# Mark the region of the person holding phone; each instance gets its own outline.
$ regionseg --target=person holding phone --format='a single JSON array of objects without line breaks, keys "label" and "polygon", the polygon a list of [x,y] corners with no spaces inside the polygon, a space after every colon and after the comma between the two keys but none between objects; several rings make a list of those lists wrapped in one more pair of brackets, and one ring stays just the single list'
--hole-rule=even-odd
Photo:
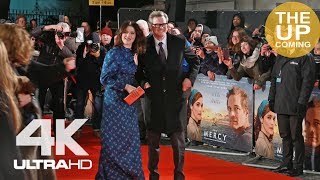
[{"label": "person holding phone", "polygon": [[228,68],[230,73],[234,80],[238,81],[243,77],[249,77],[254,79],[254,85],[253,89],[258,90],[262,88],[266,81],[270,79],[270,78],[272,67],[271,67],[265,72],[264,73],[262,69],[261,60],[262,56],[260,54],[261,44],[257,45],[253,39],[249,37],[247,37],[242,39],[241,46],[241,57],[240,64],[237,70],[234,67],[231,58],[226,59],[228,58],[223,57],[223,53],[220,49],[219,53],[219,59],[223,59],[223,63],[225,63]]},{"label": "person holding phone", "polygon": [[[227,66],[221,61],[219,61],[219,58],[216,52],[217,52],[218,48],[218,41],[216,36],[210,36],[205,39],[204,48],[201,48],[196,49],[196,53],[200,58],[200,62],[201,62],[200,66],[200,70],[199,72],[207,76],[213,81],[215,80],[215,76],[218,75],[225,75],[227,71]],[[205,53],[204,50],[204,49],[205,49]]]}]

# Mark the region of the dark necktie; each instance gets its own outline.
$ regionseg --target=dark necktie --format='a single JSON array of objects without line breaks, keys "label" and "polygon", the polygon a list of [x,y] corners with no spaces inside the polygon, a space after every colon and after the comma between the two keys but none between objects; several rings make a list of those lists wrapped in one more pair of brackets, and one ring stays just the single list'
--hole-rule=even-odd
[{"label": "dark necktie", "polygon": [[158,43],[159,47],[159,57],[162,63],[165,64],[166,63],[166,59],[165,52],[162,46],[164,44],[161,42]]}]

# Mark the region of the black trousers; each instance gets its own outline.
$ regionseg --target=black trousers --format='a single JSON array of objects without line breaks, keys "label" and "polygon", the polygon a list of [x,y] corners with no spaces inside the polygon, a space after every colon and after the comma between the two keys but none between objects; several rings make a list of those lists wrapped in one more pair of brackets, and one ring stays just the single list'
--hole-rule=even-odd
[{"label": "black trousers", "polygon": [[[184,180],[185,178],[183,170],[184,162],[185,143],[185,139],[184,132],[182,131],[180,132],[175,132],[169,135],[173,151],[174,165],[175,165],[174,174],[174,179],[177,180]],[[149,178],[151,180],[158,180],[160,176],[160,175],[158,171],[158,166],[160,150],[159,144],[160,142],[161,133],[156,132],[148,130],[147,132],[148,146],[148,159],[149,157],[148,165],[149,173],[150,171]]]},{"label": "black trousers", "polygon": [[144,109],[145,108],[144,103],[144,99],[146,98],[140,98],[140,99],[136,101],[137,110],[138,114],[138,120],[140,135],[140,140],[145,140],[146,138],[146,125]]},{"label": "black trousers", "polygon": [[53,112],[53,129],[55,133],[56,131],[56,120],[59,119],[63,119],[65,118],[64,105],[64,101],[63,103],[64,97],[64,85],[63,81],[59,81],[61,82],[56,83],[49,87],[40,88],[39,89],[39,98],[40,106],[42,110],[43,111],[47,90],[49,88],[50,91],[52,95],[51,106],[50,106]]},{"label": "black trousers", "polygon": [[[287,115],[278,114],[277,116],[280,135],[282,139],[283,147],[283,159],[282,166],[287,166],[285,167],[292,168],[303,169],[304,158],[305,148],[304,143],[304,139],[302,135],[302,125],[303,117]],[[293,159],[293,151],[295,151],[295,155]]]}]

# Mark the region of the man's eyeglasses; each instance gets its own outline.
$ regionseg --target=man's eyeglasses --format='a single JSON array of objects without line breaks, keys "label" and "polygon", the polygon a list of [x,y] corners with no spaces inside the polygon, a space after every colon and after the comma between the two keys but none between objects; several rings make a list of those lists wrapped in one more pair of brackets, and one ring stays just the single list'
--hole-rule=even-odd
[{"label": "man's eyeglasses", "polygon": [[166,27],[168,23],[165,23],[161,24],[152,24],[153,27],[160,28],[161,27],[162,28]]}]

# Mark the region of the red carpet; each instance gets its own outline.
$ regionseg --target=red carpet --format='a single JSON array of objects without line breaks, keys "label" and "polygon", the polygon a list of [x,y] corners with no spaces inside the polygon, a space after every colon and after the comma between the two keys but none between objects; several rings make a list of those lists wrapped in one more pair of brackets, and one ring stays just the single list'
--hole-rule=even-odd
[{"label": "red carpet", "polygon": [[[237,164],[224,161],[189,152],[186,152],[185,157],[185,171],[186,179],[196,180],[205,179],[274,179],[290,179],[290,177],[266,171],[248,167]],[[56,157],[56,161],[61,158],[66,159],[71,159],[73,163],[78,159],[91,159],[93,164],[92,170],[79,170],[75,169],[67,170],[57,170],[57,176],[58,180],[63,179],[94,179],[96,173],[98,168],[100,149],[100,143],[98,139],[94,137],[91,128],[85,127],[81,137],[78,141],[81,146],[90,154],[86,157],[76,157],[72,152],[67,150],[66,156],[60,156]],[[173,171],[174,167],[172,159],[172,151],[170,147],[166,146],[161,146],[160,155],[159,172],[160,170],[160,179],[173,179]],[[148,177],[147,160],[147,146],[142,146],[141,150],[142,152],[143,167],[146,177]]]}]

